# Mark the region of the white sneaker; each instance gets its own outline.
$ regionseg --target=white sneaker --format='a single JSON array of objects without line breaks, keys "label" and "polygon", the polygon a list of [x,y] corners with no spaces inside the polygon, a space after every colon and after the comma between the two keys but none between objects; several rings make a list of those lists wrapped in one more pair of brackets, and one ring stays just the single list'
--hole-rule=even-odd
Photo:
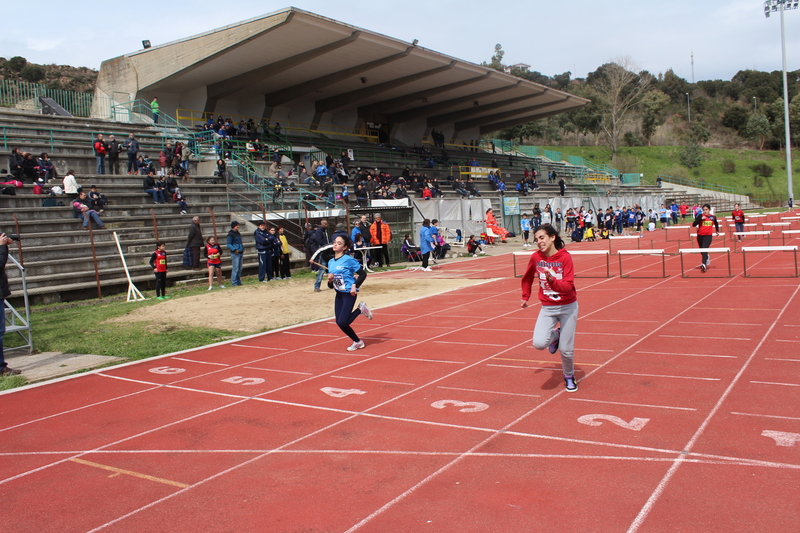
[{"label": "white sneaker", "polygon": [[212,291],[213,290],[213,286],[210,286],[208,289],[208,291]]},{"label": "white sneaker", "polygon": [[473,254],[473,257],[477,257],[477,254]]},{"label": "white sneaker", "polygon": [[225,288],[225,285],[220,285],[219,288]]},{"label": "white sneaker", "polygon": [[426,268],[421,269],[426,272],[432,272],[432,269],[430,267],[426,267]]},{"label": "white sneaker", "polygon": [[355,351],[359,349],[363,349],[365,346],[363,340],[362,340],[352,344],[352,345],[347,348],[348,351]]},{"label": "white sneaker", "polygon": [[372,320],[373,319],[373,315],[372,313],[364,302],[360,302],[362,303],[359,303],[358,307],[361,312],[368,320]]}]

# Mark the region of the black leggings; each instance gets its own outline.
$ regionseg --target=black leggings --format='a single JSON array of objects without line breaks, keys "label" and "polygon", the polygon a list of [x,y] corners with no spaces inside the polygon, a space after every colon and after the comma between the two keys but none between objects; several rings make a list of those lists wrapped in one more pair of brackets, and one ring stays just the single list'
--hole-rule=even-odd
[{"label": "black leggings", "polygon": [[335,314],[337,326],[354,342],[359,342],[360,338],[358,336],[350,326],[350,325],[361,313],[359,309],[353,309],[357,298],[348,292],[341,292],[337,291],[335,299]]},{"label": "black leggings", "polygon": [[[710,248],[712,241],[712,235],[697,235],[697,242],[699,248]],[[701,260],[702,264],[709,265],[709,257],[708,253],[701,252]]]},{"label": "black leggings", "polygon": [[156,284],[156,296],[158,297],[167,295],[165,294],[166,284],[167,272],[155,272]]},{"label": "black leggings", "polygon": [[426,268],[428,267],[428,263],[431,252],[427,252],[423,254],[422,255],[422,268]]}]

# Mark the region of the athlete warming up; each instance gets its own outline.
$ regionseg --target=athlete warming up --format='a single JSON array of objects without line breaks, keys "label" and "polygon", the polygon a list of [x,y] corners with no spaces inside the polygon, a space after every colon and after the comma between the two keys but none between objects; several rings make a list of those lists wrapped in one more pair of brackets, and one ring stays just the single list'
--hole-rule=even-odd
[{"label": "athlete warming up", "polygon": [[362,264],[346,253],[353,243],[348,236],[340,235],[334,239],[332,249],[335,255],[328,262],[328,287],[336,290],[335,307],[336,324],[354,343],[346,349],[351,352],[365,347],[364,343],[353,330],[351,324],[359,315],[363,315],[370,320],[374,317],[363,301],[354,311],[354,306],[359,288],[366,278],[367,274],[363,268]]},{"label": "athlete warming up", "polygon": [[[718,221],[715,215],[711,214],[711,208],[709,204],[704,204],[702,208],[702,212],[697,215],[692,225],[693,227],[697,227],[697,239],[698,247],[702,249],[710,248],[712,241],[712,235],[719,233],[719,226]],[[700,268],[702,272],[706,272],[709,262],[709,254],[705,252],[701,252],[701,263]]]},{"label": "athlete warming up", "polygon": [[577,294],[574,283],[574,268],[571,256],[564,248],[565,244],[554,227],[549,224],[543,224],[536,231],[534,237],[534,246],[539,249],[533,253],[521,282],[522,294],[521,307],[526,308],[531,294],[533,280],[538,279],[539,283],[538,296],[542,305],[533,332],[533,346],[540,351],[548,347],[550,354],[560,350],[563,371],[567,392],[577,392],[578,386],[574,374],[574,344],[578,314]]}]

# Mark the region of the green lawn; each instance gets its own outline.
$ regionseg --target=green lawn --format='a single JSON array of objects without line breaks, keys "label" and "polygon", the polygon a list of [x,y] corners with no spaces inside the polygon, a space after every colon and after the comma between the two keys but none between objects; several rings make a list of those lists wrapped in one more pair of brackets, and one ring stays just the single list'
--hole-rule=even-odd
[{"label": "green lawn", "polygon": [[[603,146],[549,146],[540,148],[561,152],[563,160],[569,155],[579,156],[598,164],[607,164],[625,172],[643,173],[647,182],[654,183],[658,174],[663,174],[700,182],[712,183],[736,188],[744,191],[754,199],[776,197],[785,199],[787,195],[787,175],[785,165],[785,154],[779,151],[729,150],[710,148],[702,148],[705,159],[698,168],[689,170],[679,164],[679,156],[682,146],[624,147],[619,149],[616,163],[611,161],[611,150]],[[762,162],[766,163],[774,169],[773,176],[764,178],[760,186],[756,186],[754,179],[755,173],[750,166]],[[796,199],[800,184],[800,162],[794,156],[793,181]],[[722,162],[727,159],[734,163],[735,171],[731,173],[724,172]]]}]

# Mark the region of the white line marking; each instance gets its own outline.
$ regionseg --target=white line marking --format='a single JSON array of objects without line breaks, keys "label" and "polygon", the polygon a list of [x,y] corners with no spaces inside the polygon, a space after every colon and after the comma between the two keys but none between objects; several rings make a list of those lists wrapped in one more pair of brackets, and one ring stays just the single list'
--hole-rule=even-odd
[{"label": "white line marking", "polygon": [[624,402],[608,401],[587,399],[581,398],[569,398],[570,400],[597,403],[617,405],[623,405],[656,408],[675,410],[696,411],[696,408],[691,408],[668,406],[655,405]]},{"label": "white line marking", "polygon": [[286,348],[279,348],[273,347],[259,346],[240,344],[231,344],[231,346],[247,348],[261,349],[266,350],[273,350],[286,351]]},{"label": "white line marking", "polygon": [[779,339],[775,339],[775,342],[783,342],[796,343],[800,343],[800,340],[789,340]]},{"label": "white line marking", "polygon": [[436,387],[438,388],[452,390],[457,390],[473,392],[488,393],[502,395],[507,395],[529,397],[541,397],[541,395],[533,394],[514,393],[484,390],[464,388],[451,387],[441,386]]},{"label": "white line marking", "polygon": [[423,328],[446,329],[453,329],[449,326],[435,326],[431,325],[401,324],[396,324],[392,326],[395,328],[416,328],[414,329]]},{"label": "white line marking", "polygon": [[703,339],[724,340],[728,340],[749,341],[753,339],[748,338],[739,338],[723,337],[701,336],[690,336],[682,334],[661,334],[660,337],[670,338],[673,339],[677,337],[685,339]]},{"label": "white line marking", "polygon": [[468,364],[465,362],[458,361],[436,360],[417,358],[412,358],[402,357],[390,356],[386,359],[405,360],[413,361],[428,362],[432,362],[452,364]]},{"label": "white line marking", "polygon": [[326,351],[308,350],[303,350],[303,353],[311,353],[329,355],[344,356],[367,357],[371,356],[367,354],[353,353],[348,353],[330,352]]},{"label": "white line marking", "polygon": [[776,358],[765,358],[765,360],[785,361],[794,362],[800,362],[800,359],[796,359]]},{"label": "white line marking", "polygon": [[361,336],[362,339],[373,340],[391,341],[410,342],[419,342],[421,339],[400,339],[392,337],[373,337]]},{"label": "white line marking", "polygon": [[413,383],[399,382],[384,380],[380,380],[367,378],[363,378],[343,376],[338,376],[332,375],[331,378],[344,379],[354,380],[375,382],[379,383],[394,384],[411,386],[415,385]]},{"label": "white line marking", "polygon": [[792,417],[773,415],[768,415],[751,413],[731,412],[731,414],[736,415],[756,417],[771,418],[777,419],[792,420],[800,420],[800,417]]},{"label": "white line marking", "polygon": [[594,332],[583,332],[579,331],[578,334],[582,334],[595,336],[599,335],[614,336],[623,336],[638,337],[641,335],[634,333],[616,333]]},{"label": "white line marking", "polygon": [[513,365],[491,364],[487,364],[486,366],[494,367],[509,368],[531,369],[536,370],[552,370],[550,371],[562,370],[562,367],[560,365],[556,368],[557,367],[534,367]]},{"label": "white line marking", "polygon": [[[592,318],[594,319],[586,320],[586,322],[611,322],[618,323],[621,321],[618,319],[596,319]],[[632,320],[624,319],[624,323],[660,323],[659,321],[641,320]]]},{"label": "white line marking", "polygon": [[788,383],[771,382],[759,381],[750,381],[750,383],[757,384],[777,385],[788,386],[800,387],[800,384]]},{"label": "white line marking", "polygon": [[763,324],[739,323],[727,323],[705,322],[681,321],[678,324],[700,325],[728,326],[763,326]]},{"label": "white line marking", "polygon": [[800,327],[800,325],[794,324],[784,324],[783,327]]},{"label": "white line marking", "polygon": [[[614,352],[617,350],[605,349],[585,348],[580,348],[581,353],[582,352],[588,351],[601,352],[607,352],[612,353],[610,352]],[[529,346],[530,348],[534,348],[533,346]]]},{"label": "white line marking", "polygon": [[703,380],[710,381],[720,381],[720,378],[693,377],[687,376],[662,375],[658,375],[641,373],[630,373],[624,372],[608,371],[607,374],[628,375],[636,376],[653,377],[669,378],[686,379]]},{"label": "white line marking", "polygon": [[467,345],[470,346],[486,346],[505,347],[509,346],[506,344],[495,344],[487,343],[479,342],[481,343],[470,342],[448,341],[433,341],[434,343],[445,344]]},{"label": "white line marking", "polygon": [[642,351],[636,351],[635,353],[649,354],[662,355],[676,355],[698,357],[703,357],[726,358],[738,358],[738,356],[726,355],[697,354],[678,353],[672,352],[664,352]]},{"label": "white line marking", "polygon": [[517,333],[522,332],[530,335],[529,331],[517,329],[511,329],[489,328],[471,328],[472,331],[479,331],[502,332],[512,332]]},{"label": "white line marking", "polygon": [[287,373],[291,374],[306,375],[313,375],[313,373],[305,372],[293,371],[273,369],[254,367],[242,367],[246,369],[251,369],[272,372]]},{"label": "white line marking", "polygon": [[226,366],[224,367],[231,366],[227,364],[215,363],[202,361],[198,361],[189,359],[174,357],[173,360],[176,360],[190,362],[194,363],[211,365],[222,366]]}]

